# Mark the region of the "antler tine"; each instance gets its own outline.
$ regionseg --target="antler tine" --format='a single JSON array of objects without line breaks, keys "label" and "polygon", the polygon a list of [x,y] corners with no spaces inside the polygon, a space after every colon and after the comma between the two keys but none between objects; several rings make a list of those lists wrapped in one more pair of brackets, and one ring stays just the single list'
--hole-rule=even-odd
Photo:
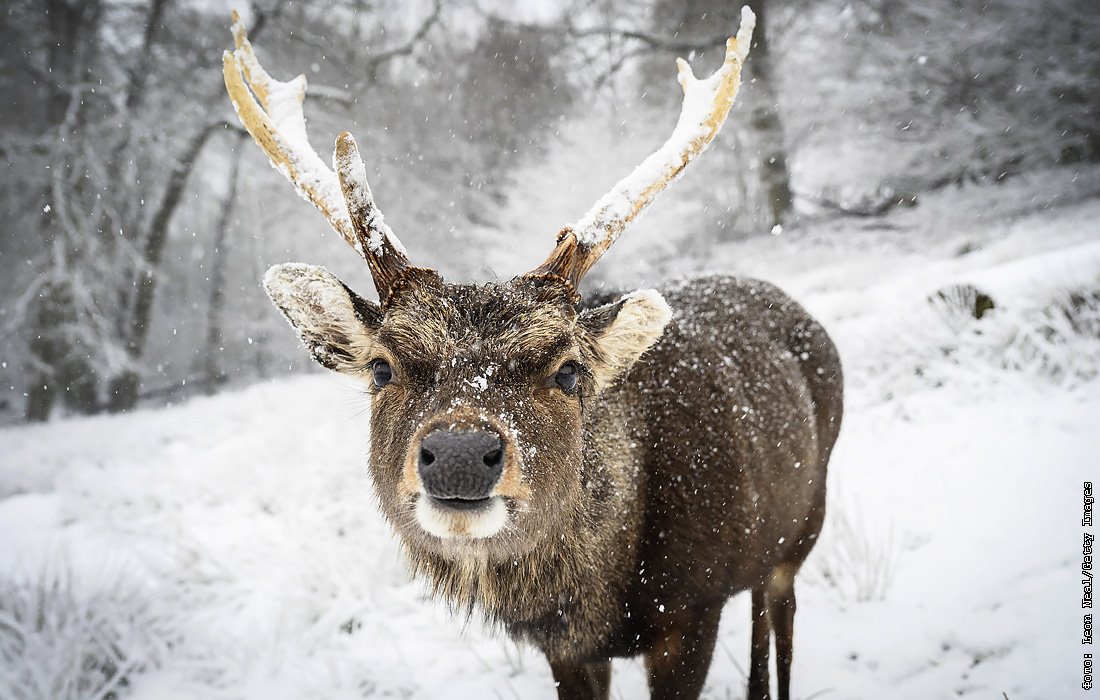
[{"label": "antler tine", "polygon": [[[300,75],[287,83],[273,79],[257,60],[238,13],[234,10],[232,29],[236,50],[223,53],[223,76],[228,93],[241,123],[268,156],[271,164],[293,184],[300,195],[316,207],[340,235],[368,264],[381,300],[385,301],[399,273],[410,266],[404,248],[383,220],[366,183],[365,170],[349,134],[341,134],[334,157],[335,167],[342,172],[343,183],[308,143],[303,106],[306,87],[305,75]],[[341,143],[344,156],[349,156],[347,144],[354,153],[353,164],[342,168]]]},{"label": "antler tine", "polygon": [[740,85],[742,65],[748,53],[756,17],[748,7],[743,7],[738,35],[727,39],[724,64],[708,78],[696,79],[687,61],[677,58],[678,77],[684,96],[680,115],[672,134],[665,143],[630,174],[621,180],[591,208],[587,214],[574,225],[562,228],[557,237],[557,245],[548,258],[526,276],[563,278],[575,286],[633,220],[651,203],[658,193],[679,177],[690,162],[707,148],[721,128],[736,97]]},{"label": "antler tine", "polygon": [[376,204],[366,179],[365,167],[354,139],[350,133],[343,132],[337,137],[334,160],[335,167],[357,240],[365,246],[365,257],[378,289],[390,290],[404,271],[409,268],[409,261],[405,250],[388,225]]}]

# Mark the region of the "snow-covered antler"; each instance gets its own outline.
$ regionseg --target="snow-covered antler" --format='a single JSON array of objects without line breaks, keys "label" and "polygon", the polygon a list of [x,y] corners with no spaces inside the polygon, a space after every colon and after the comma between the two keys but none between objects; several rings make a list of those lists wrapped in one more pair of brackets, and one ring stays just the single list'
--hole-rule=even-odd
[{"label": "snow-covered antler", "polygon": [[334,156],[335,173],[327,166],[308,141],[303,110],[306,82],[303,74],[287,82],[277,81],[268,74],[257,60],[238,14],[234,10],[232,30],[236,50],[223,53],[223,76],[227,90],[240,121],[268,156],[272,165],[294,185],[301,196],[318,208],[332,226],[367,262],[381,300],[385,301],[393,284],[410,265],[405,249],[385,222],[367,183],[363,164],[353,138],[346,132],[339,135]]},{"label": "snow-covered antler", "polygon": [[576,224],[564,227],[558,234],[556,247],[546,260],[527,276],[548,276],[564,278],[576,286],[584,275],[614,242],[625,228],[666,186],[679,177],[688,164],[706,149],[723,125],[739,89],[742,65],[748,53],[756,17],[748,7],[743,7],[740,26],[736,36],[727,40],[724,64],[706,79],[696,79],[687,61],[677,58],[679,83],[685,95],[679,119],[669,139],[629,175],[620,181]]}]

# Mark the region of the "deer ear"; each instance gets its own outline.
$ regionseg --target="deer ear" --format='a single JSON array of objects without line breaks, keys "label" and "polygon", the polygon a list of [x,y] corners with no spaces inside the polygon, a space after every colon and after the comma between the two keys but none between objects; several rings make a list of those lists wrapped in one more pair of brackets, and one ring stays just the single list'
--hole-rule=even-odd
[{"label": "deer ear", "polygon": [[279,308],[301,339],[315,361],[328,369],[347,374],[358,374],[365,370],[373,355],[373,347],[377,331],[382,322],[382,313],[378,305],[360,297],[324,268],[297,263],[288,263],[271,267],[264,276],[263,285],[274,304]]},{"label": "deer ear", "polygon": [[658,341],[672,314],[671,309],[662,296],[655,290],[641,290],[625,296],[613,303],[583,312],[578,319],[578,324],[587,331],[592,342],[595,359],[593,370],[596,379],[597,391],[603,391],[629,370],[644,353]]}]

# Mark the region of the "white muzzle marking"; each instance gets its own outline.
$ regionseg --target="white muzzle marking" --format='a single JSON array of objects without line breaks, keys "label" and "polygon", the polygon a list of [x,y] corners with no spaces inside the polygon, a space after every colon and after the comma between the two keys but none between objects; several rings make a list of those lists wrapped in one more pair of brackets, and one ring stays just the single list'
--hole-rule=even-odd
[{"label": "white muzzle marking", "polygon": [[492,537],[501,531],[507,523],[508,511],[501,497],[493,497],[488,507],[474,511],[463,511],[447,510],[433,504],[430,497],[422,492],[416,504],[415,513],[417,522],[428,533],[442,539],[482,539]]}]

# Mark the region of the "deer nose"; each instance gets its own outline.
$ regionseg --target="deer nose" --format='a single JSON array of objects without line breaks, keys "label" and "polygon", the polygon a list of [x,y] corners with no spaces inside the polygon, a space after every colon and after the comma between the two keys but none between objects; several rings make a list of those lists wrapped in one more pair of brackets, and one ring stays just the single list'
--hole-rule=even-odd
[{"label": "deer nose", "polygon": [[420,442],[418,465],[419,476],[425,491],[441,505],[457,508],[476,506],[488,498],[493,488],[499,480],[503,469],[503,445],[499,435],[488,431],[462,431],[437,430],[424,437]]}]

